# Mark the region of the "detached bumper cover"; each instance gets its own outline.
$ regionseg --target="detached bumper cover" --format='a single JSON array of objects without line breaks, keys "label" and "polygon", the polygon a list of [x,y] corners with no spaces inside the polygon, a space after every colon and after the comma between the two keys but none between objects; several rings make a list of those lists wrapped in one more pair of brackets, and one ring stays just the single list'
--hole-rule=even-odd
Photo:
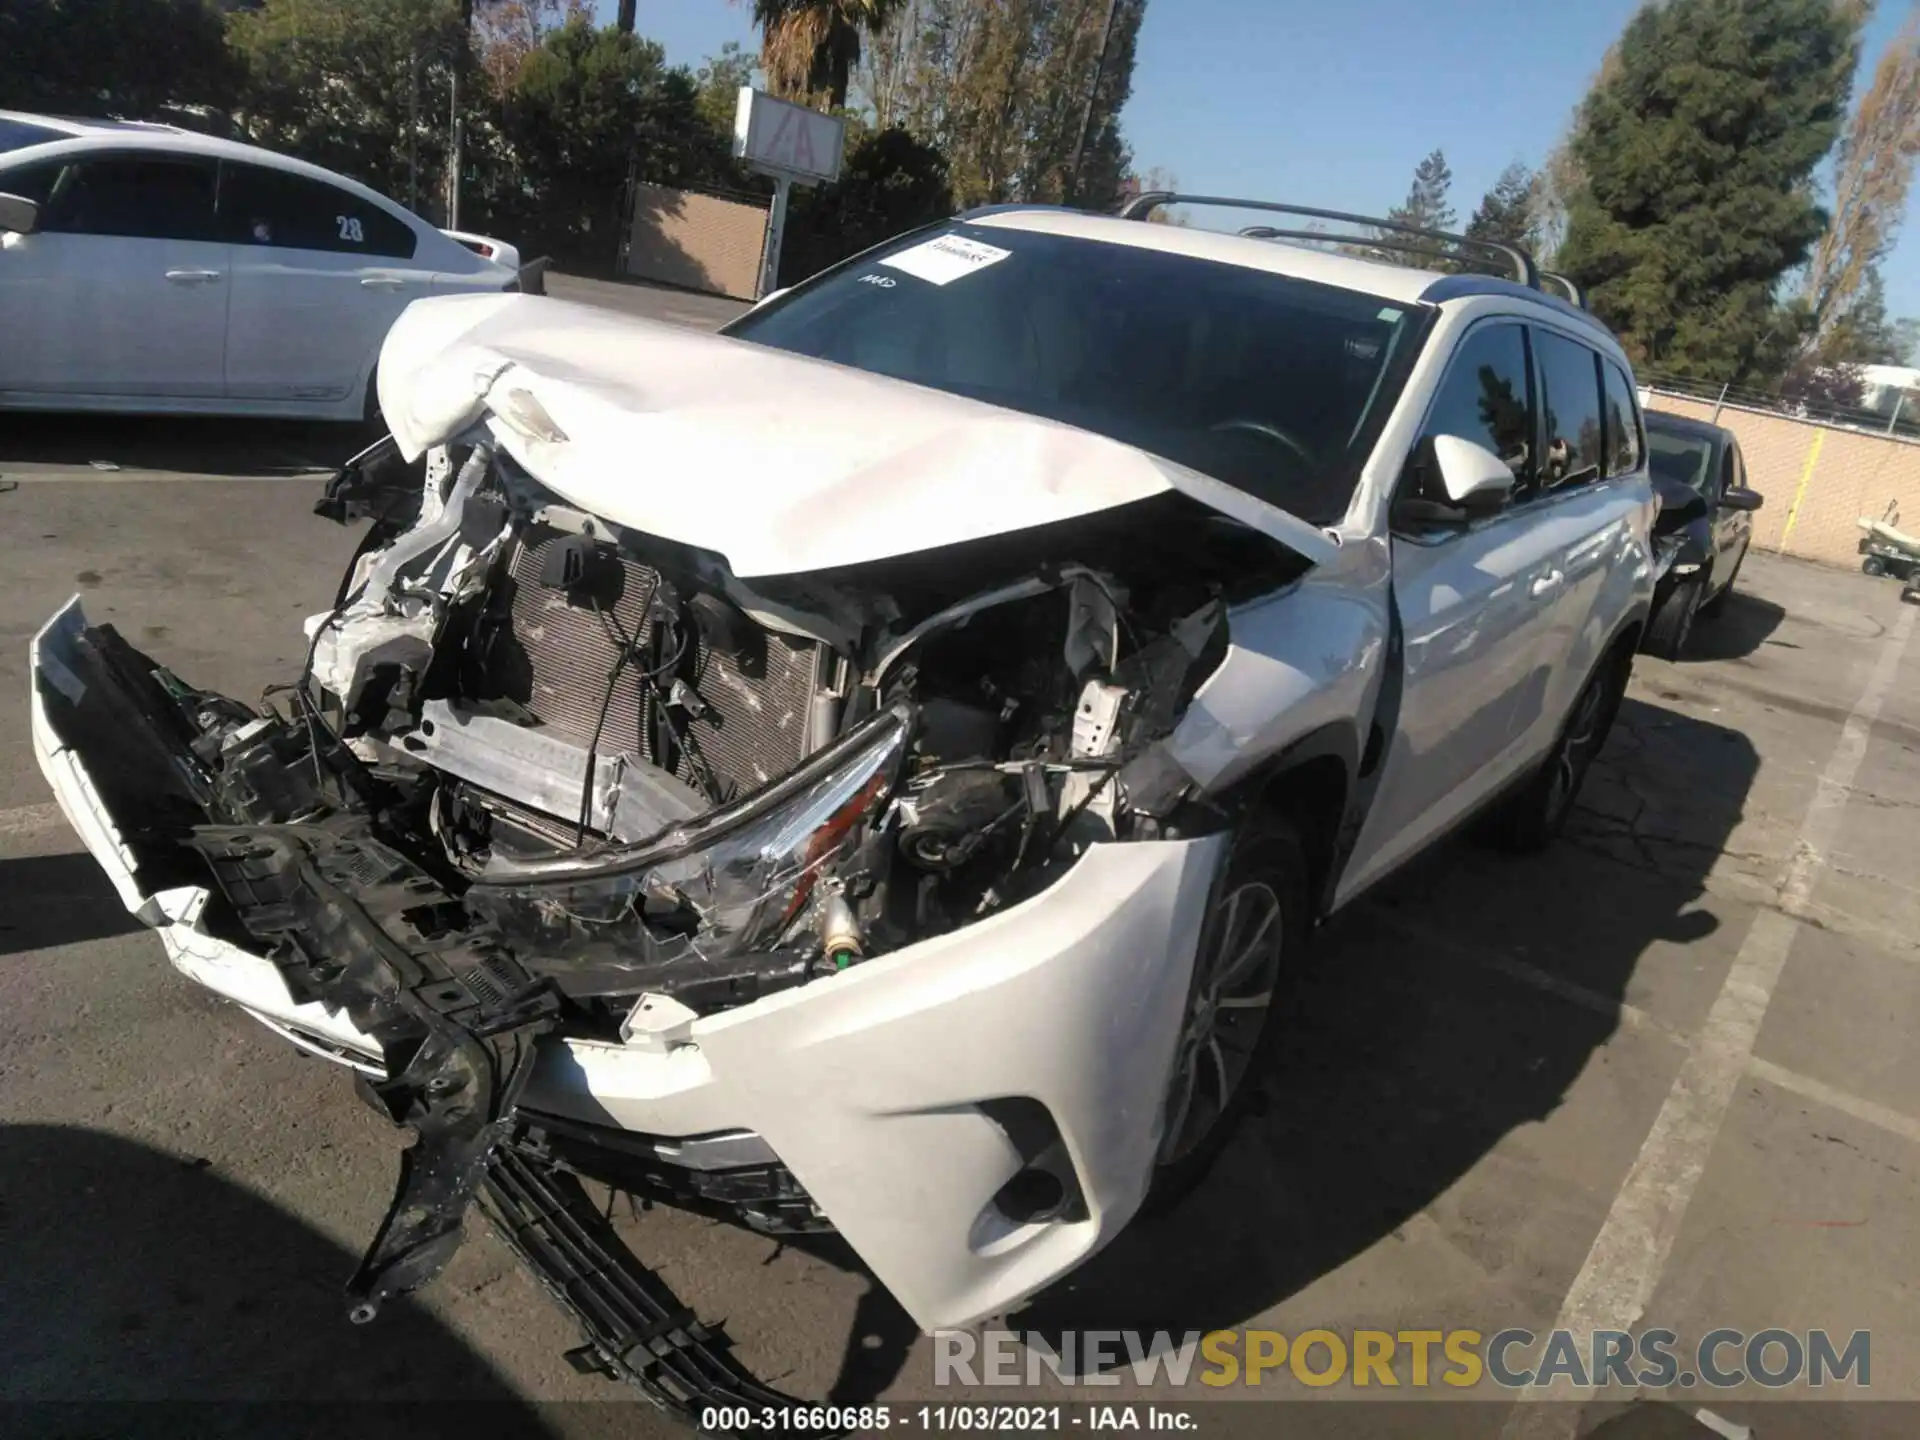
[{"label": "detached bumper cover", "polygon": [[[407,881],[375,843],[299,825],[196,830],[180,874],[150,863],[152,843],[132,833],[127,758],[115,755],[104,783],[98,738],[74,720],[84,699],[86,618],[72,603],[34,640],[32,712],[36,756],[66,815],[129,909],[155,928],[179,970],[300,1042],[408,1089],[395,1067],[395,1032],[422,1037],[409,1053],[434,1059],[430,1044],[479,1044],[470,1098],[494,1097],[442,1129],[442,1155],[463,1162],[496,1141],[515,1108],[667,1138],[745,1129],[761,1135],[845,1238],[923,1328],[961,1326],[1008,1309],[1086,1259],[1131,1220],[1151,1180],[1163,1102],[1207,898],[1225,849],[1223,839],[1096,845],[1043,894],[961,930],[858,965],[842,973],[622,1045],[563,1036],[501,996],[506,1038],[539,1041],[526,1055],[488,1051],[486,1017],[465,1012],[450,1033],[409,967],[436,953],[378,898],[379,885]],[[292,907],[286,927],[307,936],[331,922],[350,932],[364,972],[303,994],[265,952],[273,907]],[[406,1288],[457,1243],[457,1228],[381,1236],[355,1284],[368,1296]],[[1010,1216],[995,1198],[1021,1169],[1037,1164],[1061,1176],[1069,1201],[1040,1218]],[[245,937],[207,923],[214,889],[250,919]],[[391,1001],[393,990],[417,994],[430,1014],[383,1012],[354,986]],[[509,979],[519,967],[469,931],[442,948],[480,947]],[[414,1162],[428,1154],[433,1117],[389,1111],[422,1132]],[[458,1216],[469,1190],[433,1208]],[[175,786],[157,759],[151,789]],[[318,975],[348,956],[316,956]]]}]

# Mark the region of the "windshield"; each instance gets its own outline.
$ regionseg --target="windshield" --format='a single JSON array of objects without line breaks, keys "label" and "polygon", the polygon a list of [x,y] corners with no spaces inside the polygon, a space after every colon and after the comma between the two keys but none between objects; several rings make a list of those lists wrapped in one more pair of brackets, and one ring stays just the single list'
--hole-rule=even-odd
[{"label": "windshield", "polygon": [[727,333],[756,343],[893,377],[1066,423],[1129,443],[1212,476],[1313,522],[1335,521],[1347,511],[1373,421],[1391,406],[1419,311],[1373,296],[1243,267],[1135,247],[1017,230],[955,224],[932,236],[923,233],[838,270],[732,325]]},{"label": "windshield", "polygon": [[1704,437],[1664,432],[1649,425],[1648,429],[1649,465],[1655,476],[1704,492],[1714,449],[1712,442]]},{"label": "windshield", "polygon": [[12,119],[0,118],[0,154],[30,146],[68,138],[65,132]]}]

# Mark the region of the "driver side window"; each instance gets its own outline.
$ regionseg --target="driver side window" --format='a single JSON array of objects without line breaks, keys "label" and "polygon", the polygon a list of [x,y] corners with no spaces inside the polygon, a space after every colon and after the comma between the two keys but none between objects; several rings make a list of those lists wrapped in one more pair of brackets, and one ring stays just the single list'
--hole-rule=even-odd
[{"label": "driver side window", "polygon": [[[1515,476],[1514,499],[1523,499],[1534,483],[1533,458],[1536,402],[1533,395],[1526,328],[1518,322],[1495,321],[1474,327],[1460,345],[1435,396],[1415,454],[1422,457],[1429,450],[1425,442],[1444,434],[1474,442],[1503,459]],[[1442,498],[1426,495],[1427,476],[1413,476],[1422,498]]]}]

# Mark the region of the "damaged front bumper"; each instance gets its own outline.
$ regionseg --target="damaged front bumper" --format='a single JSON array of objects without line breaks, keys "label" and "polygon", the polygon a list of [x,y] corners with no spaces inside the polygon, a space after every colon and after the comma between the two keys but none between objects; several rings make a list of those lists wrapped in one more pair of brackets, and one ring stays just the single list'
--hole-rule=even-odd
[{"label": "damaged front bumper", "polygon": [[960,929],[729,1009],[698,1015],[670,1001],[619,1040],[568,1033],[562,1001],[523,964],[514,938],[482,926],[439,927],[435,884],[349,817],[255,826],[214,825],[195,803],[194,757],[154,704],[151,663],[120,644],[113,665],[76,602],[56,616],[33,642],[32,717],[35,752],[64,812],[129,909],[158,932],[175,967],[303,1046],[355,1067],[392,1119],[417,1131],[392,1212],[350,1287],[357,1318],[435,1274],[459,1240],[459,1224],[490,1154],[529,1126],[612,1149],[641,1136],[659,1153],[725,1152],[730,1138],[777,1162],[923,1328],[962,1326],[1008,1309],[1086,1259],[1131,1219],[1152,1177],[1163,1103],[1206,901],[1226,844],[1221,838],[1094,844],[1041,893]]}]

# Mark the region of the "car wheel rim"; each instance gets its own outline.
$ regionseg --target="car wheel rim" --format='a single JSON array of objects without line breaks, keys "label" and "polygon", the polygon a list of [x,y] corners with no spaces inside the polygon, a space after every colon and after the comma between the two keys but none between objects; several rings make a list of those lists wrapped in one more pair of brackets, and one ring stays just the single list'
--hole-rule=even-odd
[{"label": "car wheel rim", "polygon": [[1208,949],[1196,959],[1196,975],[1176,1057],[1164,1115],[1161,1164],[1172,1163],[1191,1153],[1216,1126],[1245,1079],[1267,1017],[1280,969],[1284,939],[1284,911],[1277,892],[1267,883],[1249,880],[1226,893],[1217,903]]},{"label": "car wheel rim", "polygon": [[1548,799],[1549,816],[1557,817],[1570,803],[1598,745],[1605,694],[1605,677],[1595,677],[1581,694],[1553,760]]}]

